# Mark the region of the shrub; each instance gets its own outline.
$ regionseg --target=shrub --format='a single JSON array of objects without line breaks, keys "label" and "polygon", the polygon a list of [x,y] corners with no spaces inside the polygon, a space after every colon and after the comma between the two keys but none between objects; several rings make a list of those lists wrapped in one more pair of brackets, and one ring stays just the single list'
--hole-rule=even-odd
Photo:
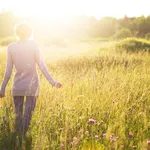
[{"label": "shrub", "polygon": [[8,37],[0,39],[0,45],[2,46],[6,46],[11,43],[15,41],[17,39],[14,37]]},{"label": "shrub", "polygon": [[128,38],[126,39],[125,39],[121,41],[116,44],[116,48],[118,49],[122,48],[120,49],[126,49],[124,50],[134,52],[137,51],[135,52],[140,51],[149,51],[150,53],[150,42],[144,39],[136,38]]},{"label": "shrub", "polygon": [[127,38],[132,36],[132,34],[130,30],[126,28],[123,28],[119,30],[114,36],[114,38],[118,39],[122,39]]},{"label": "shrub", "polygon": [[147,40],[150,40],[150,32],[146,34],[145,37]]}]

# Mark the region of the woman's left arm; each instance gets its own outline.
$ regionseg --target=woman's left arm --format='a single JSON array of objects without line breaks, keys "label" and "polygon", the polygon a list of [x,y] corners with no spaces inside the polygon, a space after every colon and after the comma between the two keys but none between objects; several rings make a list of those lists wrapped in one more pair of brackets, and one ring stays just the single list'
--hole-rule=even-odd
[{"label": "woman's left arm", "polygon": [[10,78],[12,73],[13,66],[13,62],[12,57],[9,46],[8,45],[7,52],[7,62],[5,74],[3,80],[0,91],[0,97],[4,97],[5,95],[5,89]]}]

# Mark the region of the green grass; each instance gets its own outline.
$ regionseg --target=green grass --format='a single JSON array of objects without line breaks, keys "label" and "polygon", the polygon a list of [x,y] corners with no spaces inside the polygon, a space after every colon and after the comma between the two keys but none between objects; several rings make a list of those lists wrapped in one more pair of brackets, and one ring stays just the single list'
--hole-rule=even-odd
[{"label": "green grass", "polygon": [[[118,53],[107,48],[105,51],[99,50],[101,51],[92,57],[84,56],[60,59],[52,62],[46,61],[49,69],[56,80],[57,80],[63,83],[63,89],[58,89],[52,88],[40,72],[41,84],[41,92],[33,117],[28,134],[28,138],[24,140],[22,146],[19,150],[23,149],[42,150],[123,150],[130,150],[132,149],[143,150],[148,147],[147,140],[150,140],[150,61],[150,55],[148,52],[142,53]],[[13,118],[14,120],[13,107],[14,107],[12,97],[10,92],[11,88],[12,78],[7,89],[7,93],[6,97],[0,100],[0,104],[3,108],[0,108],[0,149],[6,148],[11,150],[15,150],[13,143],[18,142],[18,140],[13,140]],[[0,82],[4,73],[4,68],[5,60],[2,58],[0,68]],[[90,124],[89,119],[93,119],[97,121]]]},{"label": "green grass", "polygon": [[9,37],[1,38],[0,41],[0,46],[6,46],[10,43],[13,42],[17,41],[16,40],[15,36],[11,36]]},{"label": "green grass", "polygon": [[126,38],[126,39],[119,41],[121,42],[116,43],[116,48],[119,49],[123,49],[127,51],[128,52],[133,52],[146,51],[150,51],[150,41],[144,39],[138,38]]}]

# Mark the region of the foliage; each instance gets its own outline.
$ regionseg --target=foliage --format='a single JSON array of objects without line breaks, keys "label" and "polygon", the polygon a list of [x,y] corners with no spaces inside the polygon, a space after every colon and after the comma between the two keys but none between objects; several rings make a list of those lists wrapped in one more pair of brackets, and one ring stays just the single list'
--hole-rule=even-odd
[{"label": "foliage", "polygon": [[95,37],[101,37],[105,38],[103,37],[107,38],[110,37],[115,34],[116,31],[117,21],[115,18],[109,17],[105,17],[101,19],[96,21],[94,25],[89,27],[90,29],[90,31],[88,32],[90,36]]},{"label": "foliage", "polygon": [[0,46],[6,46],[11,43],[17,40],[16,39],[15,37],[4,37],[6,38],[2,38],[0,41]]},{"label": "foliage", "polygon": [[4,13],[0,13],[0,38],[6,37],[9,36],[13,36],[14,32],[14,26],[16,23],[18,19],[16,19],[18,18],[14,16],[13,13],[9,12],[2,12]]},{"label": "foliage", "polygon": [[150,40],[150,32],[146,34],[145,37],[147,40]]},{"label": "foliage", "polygon": [[132,34],[130,30],[126,28],[122,28],[115,34],[114,38],[117,39],[122,39],[127,38],[132,36]]},{"label": "foliage", "polygon": [[116,48],[119,49],[123,49],[129,52],[133,52],[144,51],[150,51],[150,42],[144,39],[136,38],[129,38],[125,39],[117,43],[116,44]]},{"label": "foliage", "polygon": [[53,20],[55,19],[47,18],[45,21],[43,20],[41,25],[41,20],[36,19],[31,17],[30,18],[26,17],[27,18],[21,17],[17,17],[10,12],[6,12],[4,13],[0,13],[0,25],[1,23],[0,30],[0,37],[14,36],[13,35],[13,29],[15,24],[18,23],[23,20],[27,20],[32,26],[34,30],[36,37],[64,37],[69,39],[74,38],[79,39],[84,37],[97,38],[109,38],[119,33],[116,32],[122,32],[119,34],[127,35],[125,34],[130,35],[130,31],[133,36],[140,37],[145,37],[148,32],[149,34],[150,30],[150,16],[146,17],[142,16],[138,17],[132,17],[124,16],[124,18],[118,19],[111,17],[104,17],[100,19],[99,20],[94,17],[90,17],[82,15],[83,16],[78,16],[74,17],[67,22],[66,23],[64,19],[64,24],[60,24],[60,22]]}]

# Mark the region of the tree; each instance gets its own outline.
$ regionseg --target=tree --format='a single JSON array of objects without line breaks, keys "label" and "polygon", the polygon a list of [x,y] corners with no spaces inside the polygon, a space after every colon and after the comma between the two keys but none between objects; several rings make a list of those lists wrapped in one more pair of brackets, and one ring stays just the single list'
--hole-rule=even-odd
[{"label": "tree", "polygon": [[13,29],[16,22],[16,17],[10,12],[3,12],[1,13],[0,14],[0,37],[12,36],[14,31],[13,30],[15,29]]},{"label": "tree", "polygon": [[117,39],[121,39],[125,38],[133,36],[132,35],[132,34],[130,30],[131,29],[125,28],[120,29],[117,33],[116,33],[114,37]]}]

